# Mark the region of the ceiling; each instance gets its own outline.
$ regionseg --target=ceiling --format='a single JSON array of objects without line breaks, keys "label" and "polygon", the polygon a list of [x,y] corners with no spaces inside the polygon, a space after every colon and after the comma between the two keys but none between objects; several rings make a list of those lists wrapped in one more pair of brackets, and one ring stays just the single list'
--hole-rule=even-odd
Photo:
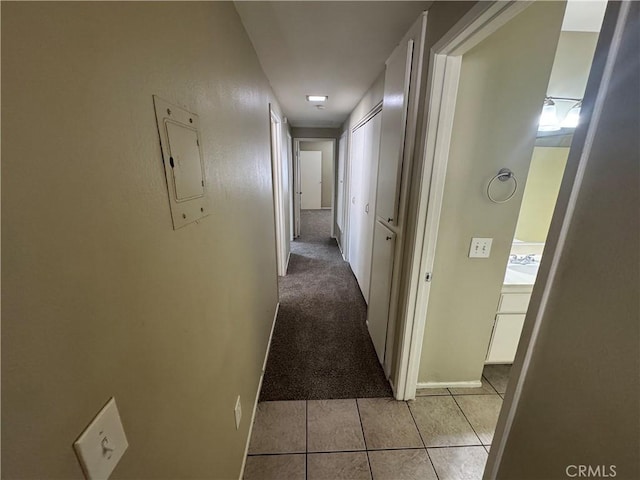
[{"label": "ceiling", "polygon": [[[359,1],[353,2],[311,1],[237,1],[235,6],[257,53],[261,65],[290,124],[295,127],[339,127],[383,69],[384,63],[403,36],[432,1]],[[319,110],[305,98],[308,94],[329,95],[324,110]]]}]

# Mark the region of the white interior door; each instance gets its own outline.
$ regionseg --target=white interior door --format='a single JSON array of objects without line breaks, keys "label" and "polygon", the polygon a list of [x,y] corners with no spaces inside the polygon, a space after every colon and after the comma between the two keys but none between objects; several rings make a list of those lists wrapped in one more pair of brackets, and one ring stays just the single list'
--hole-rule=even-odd
[{"label": "white interior door", "polygon": [[375,195],[379,154],[380,124],[381,117],[379,113],[353,132],[352,137],[351,156],[350,160],[351,166],[349,179],[350,187],[349,234],[349,262],[359,285],[365,301],[369,302],[369,290],[371,267],[371,259],[373,244],[373,230],[375,218]]},{"label": "white interior door", "polygon": [[361,213],[365,207],[362,201],[362,176],[363,164],[364,130],[362,127],[352,132],[351,142],[350,161],[349,184],[349,219],[348,238],[349,236],[348,249],[349,253],[348,257],[351,268],[357,279],[360,268],[360,250],[362,217]]},{"label": "white interior door", "polygon": [[346,149],[346,134],[339,139],[338,168],[337,202],[336,209],[336,223],[340,230],[340,234],[344,234],[344,215],[345,179]]},{"label": "white interior door", "polygon": [[382,122],[382,139],[380,149],[380,159],[377,203],[377,214],[381,220],[390,225],[398,225],[398,206],[400,195],[400,185],[407,118],[408,96],[414,45],[413,39],[398,46],[387,62],[385,77]]},{"label": "white interior door", "polygon": [[300,151],[300,158],[301,192],[301,209],[321,209],[322,176],[322,151]]},{"label": "white interior door", "polygon": [[299,141],[295,139],[295,152],[293,174],[294,188],[293,186],[294,222],[294,238],[300,237],[301,199],[301,194],[300,196],[301,188],[300,163],[300,150]]},{"label": "white interior door", "polygon": [[370,293],[370,299],[368,311],[367,326],[380,362],[384,364],[390,296],[393,268],[393,260],[396,234],[378,221],[375,224],[372,264],[379,274],[371,278]]},{"label": "white interior door", "polygon": [[363,172],[362,178],[363,190],[362,228],[359,252],[361,258],[359,276],[359,282],[365,299],[369,304],[369,294],[371,274],[371,262],[372,256],[375,216],[376,186],[377,180],[381,124],[381,114],[377,113],[366,125],[365,134]]}]

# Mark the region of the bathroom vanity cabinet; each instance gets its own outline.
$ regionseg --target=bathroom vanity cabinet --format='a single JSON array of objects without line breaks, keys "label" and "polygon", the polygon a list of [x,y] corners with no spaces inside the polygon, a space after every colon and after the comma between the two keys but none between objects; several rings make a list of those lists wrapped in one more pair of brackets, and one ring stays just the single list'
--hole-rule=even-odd
[{"label": "bathroom vanity cabinet", "polygon": [[485,363],[508,364],[513,363],[520,338],[526,313],[531,296],[533,285],[514,285],[504,284],[498,304],[493,329]]}]

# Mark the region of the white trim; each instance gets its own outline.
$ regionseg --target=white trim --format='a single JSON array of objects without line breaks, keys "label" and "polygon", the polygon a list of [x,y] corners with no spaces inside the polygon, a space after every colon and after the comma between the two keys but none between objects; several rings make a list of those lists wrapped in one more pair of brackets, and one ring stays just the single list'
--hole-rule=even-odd
[{"label": "white trim", "polygon": [[289,237],[286,233],[284,200],[283,193],[283,180],[282,176],[283,172],[282,163],[283,159],[282,152],[282,124],[279,116],[275,113],[271,104],[269,105],[270,117],[270,134],[272,174],[273,191],[276,244],[276,250],[277,272],[278,276],[286,276],[286,263],[287,245],[289,241]]},{"label": "white trim", "polygon": [[480,380],[476,381],[469,381],[447,382],[417,382],[417,389],[444,388],[478,388],[482,386],[482,382]]},{"label": "white trim", "polygon": [[[522,338],[521,343],[526,345],[520,371],[516,376],[511,401],[505,403],[504,410],[505,422],[502,430],[496,433],[495,452],[492,447],[491,462],[488,463],[485,475],[486,480],[492,480],[496,477],[513,424],[516,415],[519,408],[523,390],[526,379],[546,312],[550,296],[554,286],[561,258],[563,256],[569,230],[572,224],[578,198],[581,193],[583,179],[591,153],[594,139],[599,128],[600,118],[606,101],[626,22],[632,2],[620,2],[620,9],[615,20],[615,27],[607,53],[601,81],[596,92],[591,118],[582,120],[587,123],[587,130],[575,177],[571,186],[571,190],[556,243],[549,242],[553,250],[548,274],[544,283],[543,290],[537,310],[529,308],[535,312],[532,331],[528,339]],[[572,149],[577,147],[572,144]]]},{"label": "white trim", "polygon": [[401,334],[397,379],[398,388],[405,399],[415,398],[431,283],[424,280],[426,273],[432,272],[435,258],[436,243],[444,190],[444,186],[461,63],[461,56],[529,6],[531,1],[495,1],[478,3],[458,22],[443,37],[431,50],[429,74],[427,82],[428,107],[425,112],[426,135],[424,145],[422,169],[420,173],[420,187],[417,216],[416,240],[412,251],[408,252],[411,266],[406,309],[404,313],[405,320]]},{"label": "white trim", "polygon": [[290,262],[291,255],[291,251],[289,250],[286,261],[285,266],[285,275],[288,270],[288,266]]},{"label": "white trim", "polygon": [[254,422],[259,398],[263,381],[264,375],[272,341],[276,321],[279,310],[280,303],[278,302],[276,306],[266,351],[262,368],[262,372],[259,379],[257,391],[255,398],[248,434],[245,447],[244,454],[239,477],[239,480],[242,480],[244,473],[252,432]]}]

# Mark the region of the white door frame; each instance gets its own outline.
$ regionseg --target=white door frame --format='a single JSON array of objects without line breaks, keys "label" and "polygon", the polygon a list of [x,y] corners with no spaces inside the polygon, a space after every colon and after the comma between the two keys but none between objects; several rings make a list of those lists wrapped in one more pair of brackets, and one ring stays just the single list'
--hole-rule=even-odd
[{"label": "white door frame", "polygon": [[293,240],[295,235],[294,200],[295,196],[294,187],[295,184],[294,179],[294,172],[293,147],[293,143],[291,134],[287,131],[287,160],[289,169],[288,170],[288,178],[289,190],[291,197],[289,200],[290,222],[289,229],[290,229],[288,237],[289,237],[289,242]]},{"label": "white door frame", "polygon": [[285,205],[283,191],[282,144],[282,122],[269,104],[270,118],[271,153],[272,165],[272,172],[274,203],[276,246],[277,276],[285,276],[286,274],[288,259],[288,245],[289,239],[287,233],[287,227],[285,223]]},{"label": "white door frame", "polygon": [[430,53],[427,85],[428,107],[425,113],[426,137],[424,143],[423,159],[417,216],[416,239],[412,250],[408,252],[411,262],[410,278],[406,308],[403,316],[406,320],[400,333],[399,358],[396,374],[397,396],[402,399],[411,399],[415,398],[429,297],[430,283],[426,277],[433,269],[452,129],[462,59],[462,55],[478,44],[532,4],[532,1],[495,1],[481,2],[475,6],[444,35],[442,39],[433,46]]},{"label": "white door frame", "polygon": [[[336,138],[310,137],[297,137],[293,139],[296,162],[295,163],[295,173],[297,181],[297,185],[298,191],[300,183],[299,181],[300,165],[299,158],[300,146],[300,142],[324,142],[322,141],[332,142],[333,162],[332,188],[331,193],[332,202],[331,209],[331,233],[330,231],[331,238],[335,238],[335,224],[336,220],[335,215],[336,215],[335,208],[336,176],[335,174],[337,170],[337,154],[336,150],[337,142]],[[294,196],[299,193],[294,191]],[[296,236],[300,235],[298,230]]]}]

